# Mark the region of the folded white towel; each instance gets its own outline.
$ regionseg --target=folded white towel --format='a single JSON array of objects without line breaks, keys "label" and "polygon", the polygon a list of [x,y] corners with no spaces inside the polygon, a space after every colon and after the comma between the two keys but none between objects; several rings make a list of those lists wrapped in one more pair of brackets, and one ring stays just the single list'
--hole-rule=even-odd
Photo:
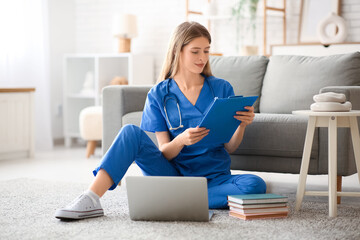
[{"label": "folded white towel", "polygon": [[345,103],[346,99],[346,98],[345,94],[330,92],[325,92],[327,93],[322,93],[314,96],[313,98],[315,102],[332,102],[341,103]]},{"label": "folded white towel", "polygon": [[317,112],[346,112],[351,110],[352,106],[351,102],[348,101],[344,103],[332,102],[321,102],[313,103],[310,107],[311,110]]}]

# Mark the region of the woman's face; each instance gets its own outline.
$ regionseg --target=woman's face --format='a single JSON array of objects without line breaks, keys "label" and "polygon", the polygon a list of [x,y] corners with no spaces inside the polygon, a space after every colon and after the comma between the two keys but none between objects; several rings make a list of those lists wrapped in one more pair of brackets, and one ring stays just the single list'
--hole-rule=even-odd
[{"label": "woman's face", "polygon": [[209,57],[210,44],[206,37],[199,37],[194,39],[184,47],[180,53],[180,69],[194,73],[200,74],[203,70],[205,65],[208,61]]}]

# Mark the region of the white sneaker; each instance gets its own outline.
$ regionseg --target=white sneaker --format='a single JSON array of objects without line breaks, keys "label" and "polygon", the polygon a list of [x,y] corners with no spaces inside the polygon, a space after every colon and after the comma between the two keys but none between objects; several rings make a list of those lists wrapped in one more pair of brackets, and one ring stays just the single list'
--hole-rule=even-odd
[{"label": "white sneaker", "polygon": [[72,220],[70,219],[76,220],[95,217],[99,217],[104,215],[104,212],[101,206],[99,199],[97,200],[96,200],[85,194],[82,194],[68,205],[64,208],[56,210],[55,216],[56,218],[64,220]]}]

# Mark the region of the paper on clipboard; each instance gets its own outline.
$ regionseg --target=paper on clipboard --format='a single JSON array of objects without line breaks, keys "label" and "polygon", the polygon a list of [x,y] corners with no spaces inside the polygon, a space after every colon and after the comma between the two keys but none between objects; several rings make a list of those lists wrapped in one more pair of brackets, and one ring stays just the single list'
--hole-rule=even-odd
[{"label": "paper on clipboard", "polygon": [[233,117],[237,111],[248,111],[243,107],[248,106],[252,106],[255,102],[259,96],[250,96],[246,97],[240,96],[234,96],[227,98],[215,98],[212,104],[202,120],[199,125],[199,127],[204,127],[210,130],[209,134],[202,139],[198,144],[214,144],[225,143],[229,142],[232,136],[241,122]]}]

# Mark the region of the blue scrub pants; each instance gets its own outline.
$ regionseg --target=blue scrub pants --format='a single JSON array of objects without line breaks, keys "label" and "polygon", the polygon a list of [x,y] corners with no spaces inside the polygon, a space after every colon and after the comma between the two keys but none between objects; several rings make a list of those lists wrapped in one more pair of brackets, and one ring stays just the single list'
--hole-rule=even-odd
[{"label": "blue scrub pants", "polygon": [[[99,165],[93,172],[95,177],[99,169],[104,169],[110,176],[115,183],[108,190],[114,190],[125,174],[127,170],[133,161],[139,166],[145,176],[182,176],[179,171],[172,162],[167,160],[158,148],[147,135],[143,130],[136,126],[132,125],[125,125],[120,131]],[[227,208],[227,195],[265,193],[266,191],[266,183],[259,177],[251,174],[233,175],[221,175],[212,179],[208,179],[208,192],[209,208]]]}]

